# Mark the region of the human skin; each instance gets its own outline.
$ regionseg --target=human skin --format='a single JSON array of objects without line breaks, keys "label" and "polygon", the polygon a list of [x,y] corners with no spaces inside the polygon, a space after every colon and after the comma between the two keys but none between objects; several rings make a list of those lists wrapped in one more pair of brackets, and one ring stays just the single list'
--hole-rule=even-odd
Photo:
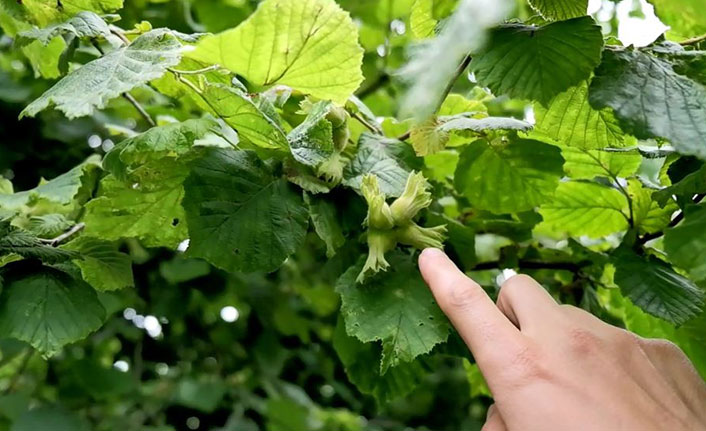
[{"label": "human skin", "polygon": [[489,410],[483,431],[597,431],[706,430],[706,386],[688,359],[678,347],[668,341],[642,338],[622,329],[607,324],[579,308],[558,304],[532,277],[517,275],[507,280],[501,287],[497,302],[493,302],[481,287],[461,272],[443,252],[437,249],[425,249],[419,259],[419,267],[437,302],[455,327],[471,351],[494,397],[495,403]]}]

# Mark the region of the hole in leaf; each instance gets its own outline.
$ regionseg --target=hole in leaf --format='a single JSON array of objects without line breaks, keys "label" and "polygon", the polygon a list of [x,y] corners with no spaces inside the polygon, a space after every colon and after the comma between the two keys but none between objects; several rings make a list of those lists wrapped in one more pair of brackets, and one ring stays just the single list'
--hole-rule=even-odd
[{"label": "hole in leaf", "polygon": [[177,226],[179,223],[180,222],[178,218],[174,218],[172,221],[172,226]]}]

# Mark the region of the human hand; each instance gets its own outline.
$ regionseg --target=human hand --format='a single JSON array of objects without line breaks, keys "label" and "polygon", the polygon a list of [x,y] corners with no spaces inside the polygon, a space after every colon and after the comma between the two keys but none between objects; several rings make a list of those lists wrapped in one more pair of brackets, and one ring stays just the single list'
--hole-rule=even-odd
[{"label": "human hand", "polygon": [[641,338],[627,331],[607,324],[590,314],[576,307],[558,304],[538,283],[528,276],[516,275],[502,285],[496,305],[479,285],[464,275],[442,251],[435,249],[427,249],[420,255],[419,266],[438,303],[469,347],[496,400],[489,413],[483,431],[517,430],[522,431],[612,430],[638,431],[661,430],[706,430],[706,385],[681,350],[670,342]]}]

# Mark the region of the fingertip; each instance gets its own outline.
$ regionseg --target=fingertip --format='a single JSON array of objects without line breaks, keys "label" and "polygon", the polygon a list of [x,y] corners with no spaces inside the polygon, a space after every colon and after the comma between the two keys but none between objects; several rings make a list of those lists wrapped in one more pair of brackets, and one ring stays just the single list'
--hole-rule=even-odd
[{"label": "fingertip", "polygon": [[424,249],[421,253],[419,257],[419,264],[422,265],[426,262],[433,259],[447,257],[445,253],[441,249],[429,247]]}]

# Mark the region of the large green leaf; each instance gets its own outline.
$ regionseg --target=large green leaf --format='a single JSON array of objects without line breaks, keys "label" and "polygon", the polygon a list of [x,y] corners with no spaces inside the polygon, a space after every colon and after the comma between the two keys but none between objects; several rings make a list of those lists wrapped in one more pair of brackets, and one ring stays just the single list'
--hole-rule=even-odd
[{"label": "large green leaf", "polygon": [[546,135],[561,144],[574,147],[589,149],[595,149],[609,147],[620,147],[624,145],[625,137],[610,109],[597,110],[592,108],[588,101],[588,84],[584,82],[557,95],[545,107],[537,103],[534,107],[536,118],[535,132]]},{"label": "large green leaf", "polygon": [[46,356],[51,356],[59,351],[65,345],[82,339],[101,326],[105,317],[105,311],[92,288],[83,281],[75,279],[63,272],[53,268],[42,266],[26,266],[19,262],[4,267],[2,273],[3,282],[0,297],[0,333],[27,342]]},{"label": "large green leaf", "polygon": [[676,273],[668,264],[652,256],[644,257],[639,256],[628,250],[619,249],[614,256],[615,273],[614,280],[624,294],[636,305],[648,313],[678,325],[682,324],[698,315],[703,311],[704,301],[704,291],[688,279]]},{"label": "large green leaf", "polygon": [[26,412],[22,413],[12,425],[11,431],[37,431],[42,430],[63,431],[89,431],[90,427],[83,419],[71,412],[57,406],[44,406],[35,408]]},{"label": "large green leaf", "polygon": [[706,158],[706,88],[695,82],[676,73],[669,62],[646,53],[637,51],[621,51],[607,50],[591,84],[589,94],[590,103],[597,108],[611,107],[620,121],[623,129],[642,139],[657,137],[668,139],[679,152]]},{"label": "large green leaf", "polygon": [[664,248],[671,262],[678,267],[688,270],[692,278],[696,280],[706,279],[706,259],[703,258],[706,254],[706,205],[703,204],[685,208],[685,217],[683,221],[673,228],[665,230],[664,239]]},{"label": "large green leaf", "polygon": [[653,198],[654,190],[646,187],[637,179],[630,179],[627,190],[632,200],[634,227],[636,227],[639,233],[651,233],[662,232],[668,225],[671,220],[671,216],[678,208],[675,202],[661,207]]},{"label": "large green leaf", "polygon": [[193,165],[191,173],[185,183],[186,194],[184,201],[188,221],[190,241],[188,253],[192,256],[203,258],[221,268],[231,271],[272,271],[278,268],[287,257],[294,253],[305,237],[308,221],[308,214],[301,197],[284,179],[274,176],[272,170],[252,152],[220,149],[211,149]]},{"label": "large green leaf", "polygon": [[551,20],[563,20],[583,16],[587,14],[588,4],[588,0],[529,0],[530,6],[544,17]]},{"label": "large green leaf", "polygon": [[336,250],[342,246],[345,242],[345,238],[339,220],[340,216],[333,202],[325,199],[312,196],[305,194],[305,200],[308,206],[312,223],[317,235],[325,242],[327,251],[326,250],[327,257],[331,258],[336,254]]},{"label": "large green leaf", "polygon": [[134,137],[124,140],[114,147],[105,157],[103,161],[103,167],[117,178],[123,181],[128,181],[134,171],[146,163],[165,158],[178,158],[188,153],[192,148],[197,140],[204,138],[207,134],[216,131],[219,124],[211,118],[203,118],[168,124],[152,128],[145,132]]},{"label": "large green leaf", "polygon": [[558,94],[588,78],[593,70],[599,63],[603,41],[600,29],[590,17],[583,17],[556,22],[540,27],[515,24],[502,26],[493,31],[488,45],[473,57],[470,68],[474,71],[479,83],[489,88],[497,95],[507,94],[512,97],[535,100],[545,103]]},{"label": "large green leaf", "polygon": [[65,245],[65,249],[79,252],[80,258],[75,260],[75,264],[80,268],[83,279],[97,290],[102,291],[111,291],[134,286],[131,257],[119,251],[116,244],[98,239],[85,236],[81,236]]},{"label": "large green leaf", "polygon": [[365,343],[377,341],[382,341],[381,375],[385,373],[388,369],[403,362],[410,362],[417,356],[430,352],[435,345],[446,340],[450,328],[448,322],[434,301],[430,292],[420,275],[413,257],[399,252],[388,255],[390,270],[370,279],[362,285],[355,281],[364,264],[362,259],[343,274],[335,286],[342,299],[341,312],[344,318],[347,333]]},{"label": "large green leaf", "polygon": [[237,88],[220,84],[207,84],[202,94],[203,98],[208,102],[208,106],[214,114],[223,119],[227,124],[235,129],[241,137],[246,139],[256,145],[265,148],[287,148],[287,140],[285,134],[275,122],[261,111],[249,96]]},{"label": "large green leaf", "polygon": [[626,197],[615,189],[594,183],[580,182],[562,182],[557,189],[553,200],[541,206],[539,211],[543,218],[543,222],[537,227],[539,232],[550,234],[555,236],[565,234],[578,237],[583,235],[594,238],[598,238],[628,229],[628,207]]},{"label": "large green leaf", "polygon": [[53,0],[0,0],[1,6],[9,11],[14,17],[36,25],[40,27],[45,27],[52,23],[65,21],[81,12],[86,11],[94,12],[98,14],[103,14],[117,11],[123,7],[123,0],[65,0],[61,1]]},{"label": "large green leaf", "polygon": [[354,159],[345,167],[343,184],[356,190],[360,190],[363,178],[367,174],[373,174],[377,176],[381,191],[388,197],[396,197],[402,195],[410,170],[405,162],[406,157],[413,156],[411,147],[397,140],[364,133],[360,139],[357,152]]},{"label": "large green leaf", "polygon": [[562,166],[564,161],[558,147],[532,140],[514,139],[509,143],[489,143],[484,140],[476,141],[465,148],[461,154],[454,178],[456,190],[463,194],[475,207],[497,213],[509,213],[529,210],[551,199],[563,174]]},{"label": "large green leaf", "polygon": [[370,366],[379,362],[381,357],[381,351],[380,346],[373,343],[363,343],[356,338],[347,334],[344,322],[339,318],[333,337],[333,346],[344,367],[348,378],[362,393],[372,395],[382,405],[408,394],[420,383],[422,377],[426,374],[424,369],[418,361],[413,361],[409,363],[402,363],[388,369],[384,374],[380,374],[380,367]]},{"label": "large green leaf", "polygon": [[267,86],[282,84],[319,98],[332,100],[342,105],[364,80],[361,71],[363,50],[358,44],[358,32],[348,13],[343,11],[333,0],[265,0],[250,17],[236,28],[203,39],[189,56],[202,61],[219,64],[243,76],[253,84]]},{"label": "large green leaf", "polygon": [[593,179],[597,177],[614,178],[624,178],[629,177],[635,174],[640,166],[642,159],[641,155],[635,151],[615,151],[593,150],[571,147],[562,147],[562,154],[565,160],[564,169],[566,175],[574,179]]},{"label": "large green leaf", "polygon": [[94,39],[103,38],[111,42],[114,46],[118,46],[122,43],[119,38],[111,33],[107,23],[98,15],[89,11],[83,11],[65,22],[57,24],[44,28],[34,28],[18,33],[15,39],[16,43],[20,46],[24,46],[29,44],[36,40],[45,46],[49,45],[54,38],[58,36],[83,39]]},{"label": "large green leaf", "polygon": [[655,12],[660,19],[666,24],[671,27],[667,34],[672,38],[679,40],[694,36],[698,36],[706,32],[706,21],[703,20],[702,16],[704,4],[701,0],[649,0],[655,7]]},{"label": "large green leaf", "polygon": [[77,203],[81,203],[89,198],[97,179],[98,167],[94,160],[90,160],[48,181],[43,180],[38,186],[32,189],[11,194],[0,193],[0,210],[6,210],[11,212],[23,210],[23,207],[35,207],[31,214],[36,215],[46,214],[47,211],[54,212],[70,213],[74,210]]},{"label": "large green leaf", "polygon": [[110,100],[140,85],[162,76],[168,67],[178,64],[181,57],[182,43],[168,30],[159,29],[143,34],[126,47],[117,49],[96,60],[90,62],[69,74],[25,108],[19,117],[34,116],[39,112],[53,105],[70,119],[90,115],[97,109],[103,109]]},{"label": "large green leaf", "polygon": [[333,155],[334,149],[332,131],[332,123],[325,119],[332,106],[330,102],[322,101],[313,105],[311,111],[304,121],[289,133],[287,137],[292,154],[298,162],[311,166],[317,166]]},{"label": "large green leaf", "polygon": [[110,175],[101,180],[98,197],[87,203],[84,219],[87,235],[110,241],[126,238],[137,238],[143,241],[145,245],[154,247],[161,246],[173,248],[187,237],[185,218],[181,203],[184,193],[182,184],[189,171],[180,163],[165,158],[142,166],[132,173],[137,178],[142,178],[141,182],[125,183]]}]

